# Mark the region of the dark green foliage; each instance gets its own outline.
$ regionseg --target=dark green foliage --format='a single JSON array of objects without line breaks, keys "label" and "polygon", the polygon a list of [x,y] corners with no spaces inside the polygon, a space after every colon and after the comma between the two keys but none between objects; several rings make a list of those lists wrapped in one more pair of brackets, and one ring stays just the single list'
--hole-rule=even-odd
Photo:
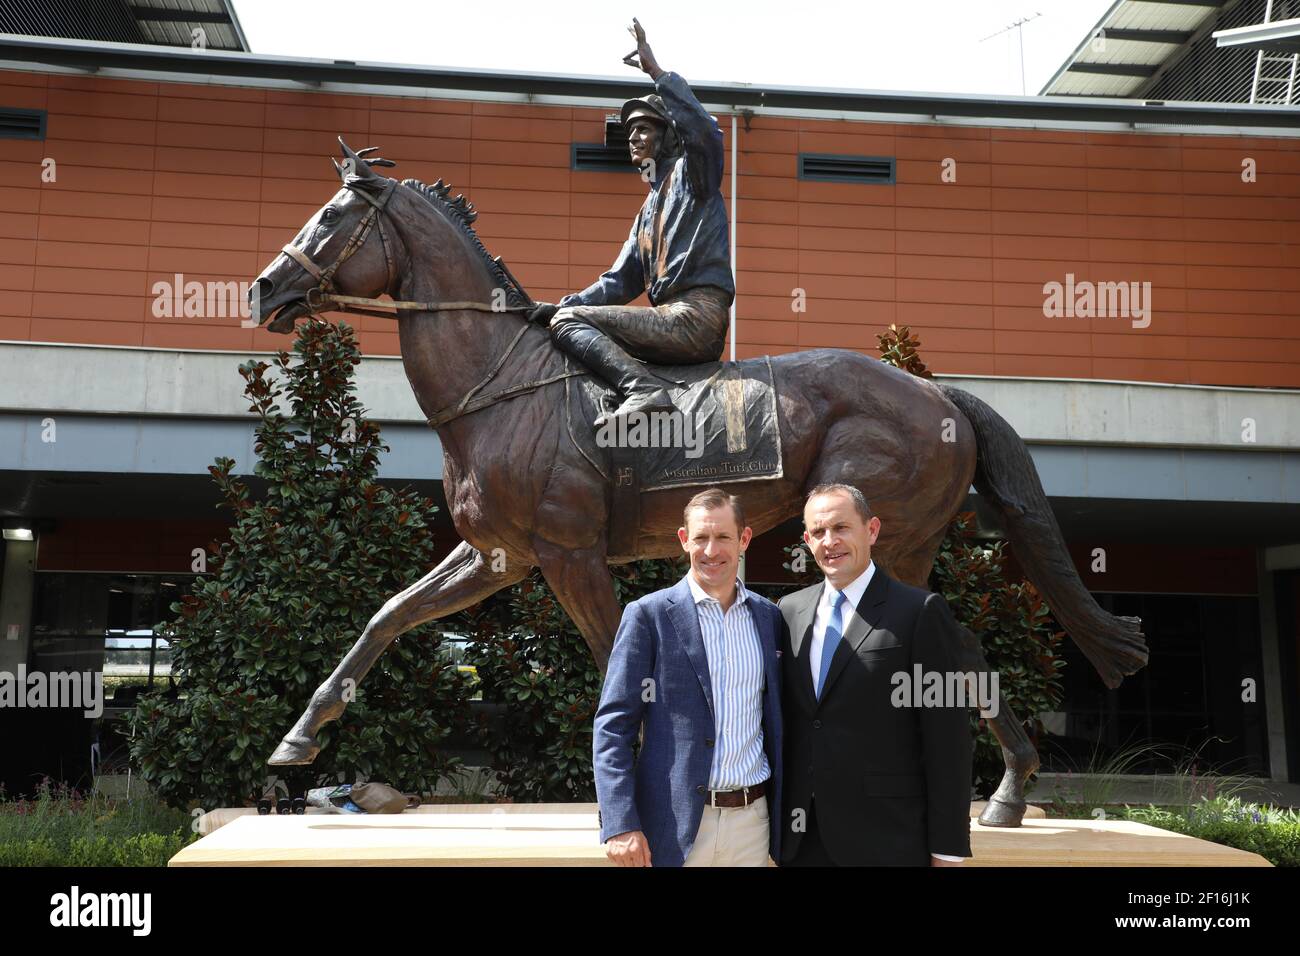
[{"label": "dark green foliage", "polygon": [[[265,361],[240,366],[251,408],[258,416],[255,474],[267,482],[266,498],[255,503],[246,484],[232,474],[233,460],[220,457],[210,471],[236,521],[229,542],[208,547],[207,572],[171,610],[177,616],[159,628],[172,642],[180,699],[146,696],[131,716],[133,762],[160,797],[175,806],[241,805],[263,794],[269,772],[265,762],[306,705],[313,691],[346,653],[384,602],[429,571],[435,562],[430,527],[437,507],[410,490],[393,491],[376,482],[382,443],[377,423],[366,421],[351,378],[361,356],[351,328],[316,319],[300,325],[293,356],[281,351],[274,362],[279,381]],[[410,791],[430,791],[450,768],[438,746],[467,711],[464,682],[440,648],[438,636],[425,625],[395,640],[359,687],[340,721],[328,725],[320,735],[321,753],[311,767],[292,772],[293,790],[365,776]],[[280,397],[288,398],[289,413],[281,413]]]},{"label": "dark green foliage", "polygon": [[1183,807],[1126,807],[1120,812],[1123,818],[1143,823],[1258,854],[1277,867],[1300,867],[1300,811],[1245,802],[1235,797],[1220,797]]},{"label": "dark green foliage", "polygon": [[[1066,662],[1057,655],[1064,634],[1056,629],[1048,607],[1032,584],[1026,581],[1009,582],[1005,575],[1005,542],[985,543],[974,540],[975,522],[973,513],[962,513],[955,518],[936,558],[929,582],[932,590],[944,596],[956,619],[977,635],[990,669],[999,675],[999,690],[1008,707],[1020,718],[1032,740],[1040,737],[1043,729],[1038,714],[1055,710],[1063,695],[1059,674]],[[1001,750],[986,722],[974,709],[970,712],[975,736],[974,769],[977,789],[983,797],[992,794],[1006,769]]]},{"label": "dark green foliage", "polygon": [[[485,699],[501,705],[498,717],[479,722],[477,737],[492,756],[492,764],[506,796],[522,802],[594,801],[592,761],[592,727],[601,689],[601,677],[586,644],[536,570],[528,578],[457,616],[457,626],[468,632],[474,642],[466,650],[466,662],[476,666]],[[644,561],[611,569],[620,607],[648,593],[674,585],[688,569],[685,559]]]},{"label": "dark green foliage", "polygon": [[0,866],[161,866],[196,837],[188,813],[164,806],[150,796],[127,799],[111,799],[100,796],[88,796],[62,785],[51,787],[47,780],[40,785],[32,799],[6,800],[0,791]]}]

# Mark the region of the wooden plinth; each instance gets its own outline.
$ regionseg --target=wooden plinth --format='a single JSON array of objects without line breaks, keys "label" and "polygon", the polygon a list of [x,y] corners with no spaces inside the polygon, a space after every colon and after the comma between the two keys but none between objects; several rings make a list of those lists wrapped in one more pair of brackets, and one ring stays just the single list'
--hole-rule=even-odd
[{"label": "wooden plinth", "polygon": [[[173,857],[168,866],[273,866],[277,865],[450,866],[580,866],[609,865],[599,841],[595,804],[429,805],[394,815],[308,813],[300,816],[260,816],[244,807],[215,810],[201,818],[199,830],[208,834]],[[1033,806],[1020,828],[985,828],[971,820],[972,857],[966,866],[1269,866],[1260,856],[1126,820],[1048,820]],[[978,816],[983,804],[974,804],[971,816]]]}]

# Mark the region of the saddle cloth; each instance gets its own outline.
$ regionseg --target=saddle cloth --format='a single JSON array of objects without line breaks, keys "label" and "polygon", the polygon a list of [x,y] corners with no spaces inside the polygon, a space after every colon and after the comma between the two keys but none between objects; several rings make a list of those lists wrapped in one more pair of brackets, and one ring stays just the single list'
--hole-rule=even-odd
[{"label": "saddle cloth", "polygon": [[618,406],[619,394],[592,374],[566,380],[566,408],[568,432],[576,447],[611,484],[613,493],[609,548],[610,557],[636,557],[640,492],[680,487],[706,487],[731,482],[781,478],[783,473],[776,395],[770,356],[735,362],[714,362],[683,366],[648,366],[649,371],[663,381],[677,411],[618,418],[598,428],[591,423],[604,411],[611,411]]}]

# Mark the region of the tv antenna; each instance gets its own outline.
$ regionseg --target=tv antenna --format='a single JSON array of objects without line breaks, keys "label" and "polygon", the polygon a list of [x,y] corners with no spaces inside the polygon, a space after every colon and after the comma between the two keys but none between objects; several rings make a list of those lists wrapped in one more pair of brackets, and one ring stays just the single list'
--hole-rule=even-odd
[{"label": "tv antenna", "polygon": [[1041,12],[1037,12],[1031,17],[1022,17],[1001,30],[982,38],[979,42],[984,42],[994,37],[1002,35],[1014,29],[1018,32],[1019,43],[1020,67],[1022,86],[1022,95],[1026,95],[1024,61],[1023,26],[1042,16]]}]

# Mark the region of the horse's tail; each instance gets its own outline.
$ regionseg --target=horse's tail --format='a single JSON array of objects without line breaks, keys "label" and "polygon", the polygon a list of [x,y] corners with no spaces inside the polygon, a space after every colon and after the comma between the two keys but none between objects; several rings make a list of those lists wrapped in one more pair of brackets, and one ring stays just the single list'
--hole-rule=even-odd
[{"label": "horse's tail", "polygon": [[1147,663],[1148,653],[1139,618],[1113,616],[1098,605],[1079,578],[1026,446],[1008,423],[987,404],[969,392],[941,383],[938,387],[969,421],[976,435],[977,461],[973,485],[1002,514],[1014,550],[1030,581],[1042,593],[1060,624],[1092,663],[1107,686],[1113,689]]}]

